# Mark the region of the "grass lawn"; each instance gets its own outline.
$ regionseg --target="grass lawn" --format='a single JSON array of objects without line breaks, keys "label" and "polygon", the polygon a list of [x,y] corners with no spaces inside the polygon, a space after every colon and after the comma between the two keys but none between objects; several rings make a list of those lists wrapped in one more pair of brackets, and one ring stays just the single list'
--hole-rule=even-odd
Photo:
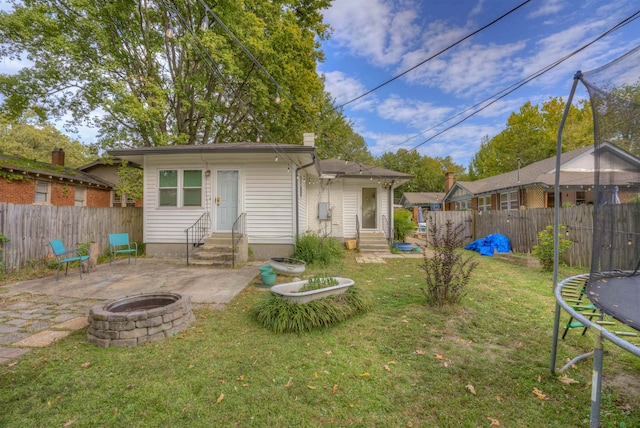
[{"label": "grass lawn", "polygon": [[[196,322],[175,338],[130,349],[96,347],[86,342],[84,330],[43,349],[35,349],[12,366],[0,367],[0,426],[18,427],[107,426],[143,427],[148,426],[219,426],[300,427],[307,426],[418,427],[588,427],[591,389],[591,359],[583,360],[565,374],[576,383],[563,383],[548,370],[555,300],[551,288],[551,276],[536,269],[515,266],[490,258],[481,258],[461,306],[439,309],[428,308],[418,287],[424,281],[419,259],[387,259],[385,264],[356,264],[353,252],[347,255],[340,276],[352,278],[373,303],[369,311],[330,328],[303,334],[274,334],[254,321],[251,310],[267,291],[251,285],[223,310],[196,309]],[[606,427],[640,427],[640,359],[606,343],[601,422]],[[592,336],[574,328],[558,349],[558,366],[592,348]],[[562,273],[562,278],[581,271],[572,270]]]}]

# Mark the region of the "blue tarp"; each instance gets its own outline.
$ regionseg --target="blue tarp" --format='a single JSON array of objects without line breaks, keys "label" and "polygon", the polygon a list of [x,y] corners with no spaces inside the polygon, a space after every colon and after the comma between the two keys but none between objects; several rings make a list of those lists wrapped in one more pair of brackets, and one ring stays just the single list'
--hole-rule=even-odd
[{"label": "blue tarp", "polygon": [[511,252],[510,242],[506,236],[499,234],[493,234],[486,237],[474,241],[466,246],[465,249],[479,252],[481,255],[488,256],[493,256],[494,250],[501,253],[504,252]]}]

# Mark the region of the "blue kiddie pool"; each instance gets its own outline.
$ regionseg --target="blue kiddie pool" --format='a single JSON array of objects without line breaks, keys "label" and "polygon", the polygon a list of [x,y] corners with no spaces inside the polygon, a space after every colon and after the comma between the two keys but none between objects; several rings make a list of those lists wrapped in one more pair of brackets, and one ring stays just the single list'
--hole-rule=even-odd
[{"label": "blue kiddie pool", "polygon": [[400,251],[413,251],[413,244],[409,243],[394,243],[393,246]]}]

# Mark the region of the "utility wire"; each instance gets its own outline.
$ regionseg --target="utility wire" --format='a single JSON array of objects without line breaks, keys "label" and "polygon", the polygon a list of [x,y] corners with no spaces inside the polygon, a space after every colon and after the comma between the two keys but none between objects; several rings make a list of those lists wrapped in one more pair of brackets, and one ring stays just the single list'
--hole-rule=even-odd
[{"label": "utility wire", "polygon": [[526,0],[520,4],[489,23],[467,35],[459,40],[410,68],[360,95],[334,108],[339,109],[360,99],[381,88],[414,70],[447,51],[482,31],[491,26],[530,2],[532,0]]},{"label": "utility wire", "polygon": [[[568,54],[525,79],[510,86],[511,89],[505,92],[501,90],[502,95],[460,120],[423,141],[412,148],[415,149],[421,146],[447,131],[467,120],[513,92],[533,80],[539,77],[585,49],[613,32],[632,22],[640,17],[640,9],[633,14],[600,35],[588,43]],[[459,114],[445,121],[446,122],[460,115]]]}]

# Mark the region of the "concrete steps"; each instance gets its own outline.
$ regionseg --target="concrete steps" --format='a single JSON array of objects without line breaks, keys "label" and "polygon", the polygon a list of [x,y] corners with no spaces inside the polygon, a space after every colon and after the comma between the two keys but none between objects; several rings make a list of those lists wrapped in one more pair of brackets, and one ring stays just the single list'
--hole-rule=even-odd
[{"label": "concrete steps", "polygon": [[[233,268],[233,263],[234,257],[233,250],[232,237],[231,233],[216,233],[204,239],[204,243],[200,246],[190,255],[189,264],[222,268]],[[236,265],[242,265],[246,263],[248,258],[248,247],[247,236],[240,238],[237,247],[235,257],[235,261]]]},{"label": "concrete steps", "polygon": [[384,234],[379,232],[360,232],[360,239],[359,248],[361,253],[385,253],[390,254],[389,246],[386,238]]}]

